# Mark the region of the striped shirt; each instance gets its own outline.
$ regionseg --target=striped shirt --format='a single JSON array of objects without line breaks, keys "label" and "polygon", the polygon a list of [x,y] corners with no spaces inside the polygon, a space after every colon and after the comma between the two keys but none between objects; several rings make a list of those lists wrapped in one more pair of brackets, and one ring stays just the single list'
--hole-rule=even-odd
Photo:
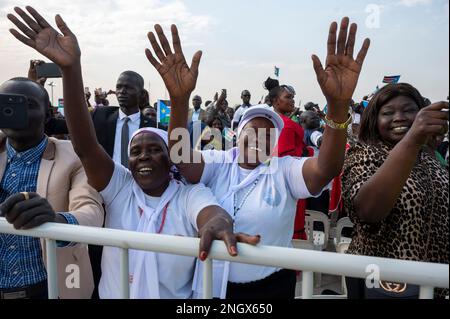
[{"label": "striped shirt", "polygon": [[[4,234],[0,234],[0,289],[18,288],[25,287],[39,283],[46,280],[47,276],[42,256],[41,244],[39,239]],[[42,156],[48,144],[48,139],[46,136],[40,144],[35,147],[23,152],[17,152],[7,141],[7,164],[3,178],[0,184],[0,203],[4,202],[8,197],[21,192],[36,192],[37,188],[37,182]],[[65,213],[63,215],[69,224],[78,224],[77,220],[71,214]]]}]

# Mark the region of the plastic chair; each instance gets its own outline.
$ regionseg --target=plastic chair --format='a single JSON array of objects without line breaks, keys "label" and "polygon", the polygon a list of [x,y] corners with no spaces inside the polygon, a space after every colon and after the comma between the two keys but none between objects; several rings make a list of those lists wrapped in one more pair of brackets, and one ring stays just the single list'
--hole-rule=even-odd
[{"label": "plastic chair", "polygon": [[[307,210],[305,213],[305,226],[308,235],[308,239],[310,242],[312,237],[312,242],[314,246],[314,250],[321,251],[326,250],[328,245],[330,230],[330,220],[328,216],[321,212]],[[316,283],[316,287],[320,287],[322,283],[322,274],[318,273],[314,273],[314,282]],[[314,231],[314,223],[317,222],[323,224],[324,231]]]},{"label": "plastic chair", "polygon": [[[322,251],[326,249],[328,244],[330,231],[330,221],[327,215],[326,215],[321,212],[307,210],[305,214],[305,227],[307,231],[308,236],[308,240],[313,242],[315,249]],[[322,223],[324,226],[324,231],[314,231],[314,222]]]},{"label": "plastic chair", "polygon": [[[351,243],[344,242],[340,242],[336,247],[336,249],[337,253],[342,254],[346,254],[349,248],[350,244]],[[347,289],[345,276],[342,276],[342,287],[343,295],[348,296],[348,292]]]},{"label": "plastic chair", "polygon": [[354,225],[348,217],[347,217],[340,219],[337,224],[336,231],[336,235],[335,242],[336,250],[337,252],[338,245],[342,243],[351,243],[352,239],[351,238],[345,237],[342,234],[343,230],[347,228],[354,228]]}]

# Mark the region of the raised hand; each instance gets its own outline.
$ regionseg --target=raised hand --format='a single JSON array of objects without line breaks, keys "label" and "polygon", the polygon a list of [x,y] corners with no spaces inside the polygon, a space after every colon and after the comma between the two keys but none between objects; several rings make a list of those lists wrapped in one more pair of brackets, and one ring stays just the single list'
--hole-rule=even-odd
[{"label": "raised hand", "polygon": [[316,55],[312,56],[315,71],[323,93],[327,99],[330,109],[337,105],[348,108],[349,104],[357,85],[364,61],[370,46],[370,40],[366,39],[355,61],[353,56],[357,31],[357,24],[351,24],[349,32],[349,18],[345,17],[342,21],[338,38],[337,33],[338,26],[336,22],[332,23],[330,28],[328,42],[328,50],[325,70],[320,60]]},{"label": "raised hand", "polygon": [[67,26],[59,14],[55,19],[57,25],[62,35],[55,30],[34,8],[27,6],[26,9],[30,15],[18,7],[14,8],[15,12],[22,18],[25,24],[19,20],[14,14],[8,14],[8,18],[23,34],[14,29],[9,29],[13,36],[23,43],[33,48],[46,57],[58,65],[62,69],[70,67],[80,62],[81,52],[76,37]]},{"label": "raised hand", "polygon": [[196,86],[198,75],[198,70],[202,54],[200,50],[193,56],[191,67],[188,66],[183,52],[177,28],[174,24],[171,28],[174,52],[172,52],[170,45],[160,25],[155,25],[155,30],[158,36],[161,46],[159,45],[153,32],[148,32],[148,37],[155,53],[146,48],[146,56],[150,62],[160,74],[163,80],[172,100],[187,100]]}]

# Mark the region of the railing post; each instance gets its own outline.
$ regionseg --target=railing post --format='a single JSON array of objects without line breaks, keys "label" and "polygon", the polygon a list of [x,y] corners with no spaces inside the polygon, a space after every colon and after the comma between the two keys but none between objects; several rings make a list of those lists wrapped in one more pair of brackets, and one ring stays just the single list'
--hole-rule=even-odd
[{"label": "railing post", "polygon": [[58,287],[57,258],[56,253],[57,245],[55,240],[47,239],[46,240],[47,266],[48,282],[48,295],[49,299],[59,299]]},{"label": "railing post", "polygon": [[431,300],[434,299],[434,288],[432,287],[425,286],[421,286],[420,289],[420,299],[427,299]]},{"label": "railing post", "polygon": [[304,271],[302,274],[302,299],[306,299],[308,300],[313,298],[314,280],[314,273],[310,271]]},{"label": "railing post", "polygon": [[203,299],[207,300],[213,298],[213,281],[212,283],[213,277],[213,261],[210,259],[206,259],[203,263]]},{"label": "railing post", "polygon": [[120,249],[120,259],[121,281],[121,298],[124,299],[130,299],[130,284],[129,263],[129,250],[127,249]]}]

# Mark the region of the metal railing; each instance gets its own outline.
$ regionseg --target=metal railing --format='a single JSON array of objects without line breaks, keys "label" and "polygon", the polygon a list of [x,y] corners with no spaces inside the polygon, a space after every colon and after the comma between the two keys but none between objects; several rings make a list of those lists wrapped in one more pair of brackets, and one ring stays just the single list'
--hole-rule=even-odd
[{"label": "metal railing", "polygon": [[[347,255],[325,252],[264,246],[256,247],[238,244],[239,257],[231,257],[228,253],[224,243],[217,241],[213,243],[209,258],[204,264],[203,284],[204,282],[204,299],[212,298],[212,259],[256,265],[266,266],[303,271],[302,294],[303,299],[313,299],[313,274],[318,273],[366,279],[367,275],[367,266],[376,265],[380,271],[380,280],[412,284],[420,286],[420,299],[432,299],[436,288],[449,288],[449,265],[406,261],[362,256]],[[29,231],[23,231],[15,230],[4,218],[0,218],[0,233],[46,239],[49,299],[58,299],[57,267],[56,258],[56,241],[61,241],[121,248],[121,296],[125,299],[129,299],[129,280],[128,253],[130,249],[192,257],[197,257],[199,250],[199,239],[178,237],[125,231],[58,224],[47,224]]]}]

